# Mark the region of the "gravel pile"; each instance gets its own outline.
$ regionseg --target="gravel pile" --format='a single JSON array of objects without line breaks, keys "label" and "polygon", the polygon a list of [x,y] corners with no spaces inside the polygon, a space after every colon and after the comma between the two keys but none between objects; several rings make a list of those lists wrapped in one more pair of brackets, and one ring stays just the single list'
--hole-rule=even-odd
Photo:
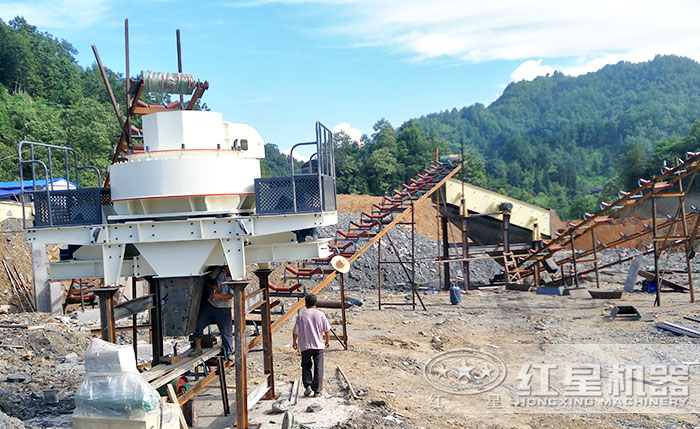
[{"label": "gravel pile", "polygon": [[[87,326],[69,317],[60,317],[43,313],[20,313],[0,316],[0,322],[4,326],[0,331],[0,359],[2,363],[2,370],[0,376],[0,411],[24,421],[34,418],[52,417],[71,414],[74,407],[73,395],[84,373],[84,364],[82,356],[91,336]],[[45,402],[43,392],[48,389],[55,389],[58,396],[58,403],[50,404]]]},{"label": "gravel pile", "polygon": [[[437,240],[415,232],[416,283],[420,286],[431,286],[438,287],[439,277],[438,270],[442,270],[442,265],[434,262],[439,252]],[[378,284],[378,244],[374,244],[371,249],[365,252],[358,260],[354,262],[346,278],[346,285],[351,288],[361,288],[376,289]],[[410,262],[411,249],[412,245],[410,225],[397,225],[381,240],[382,250],[382,262],[395,261],[401,260],[405,262]],[[397,263],[387,263],[382,265],[382,287],[389,289],[395,288],[401,290],[410,286],[410,281],[401,265]],[[502,271],[502,266],[491,260],[471,262],[470,267],[471,281],[474,285],[490,283],[491,278]],[[356,214],[344,213],[339,213],[339,221],[337,225],[332,227],[324,227],[319,230],[319,237],[335,237],[337,229],[347,230],[350,221],[359,222],[360,216]],[[461,263],[452,263],[451,268],[451,278],[462,277]],[[354,244],[347,250],[352,251],[362,248],[367,242],[367,238]],[[452,249],[452,257],[458,257],[462,250]],[[410,275],[410,264],[405,264],[407,269]]]}]

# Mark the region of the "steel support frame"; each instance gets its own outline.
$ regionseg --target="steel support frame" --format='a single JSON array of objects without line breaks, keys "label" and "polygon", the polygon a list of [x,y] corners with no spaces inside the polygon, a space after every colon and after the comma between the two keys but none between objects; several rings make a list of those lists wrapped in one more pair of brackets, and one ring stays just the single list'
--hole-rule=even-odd
[{"label": "steel support frame", "polygon": [[[658,307],[661,303],[660,287],[662,278],[659,260],[663,252],[667,252],[680,242],[683,244],[688,276],[688,290],[690,294],[690,302],[694,302],[694,290],[690,259],[692,248],[700,223],[700,216],[697,217],[694,230],[690,234],[687,225],[688,219],[695,213],[687,214],[685,210],[685,200],[694,180],[700,165],[699,156],[694,156],[691,161],[677,165],[675,169],[670,169],[660,176],[656,177],[633,192],[623,197],[611,206],[620,208],[615,210],[614,214],[618,214],[650,198],[652,223],[650,230],[639,232],[603,245],[603,248],[610,248],[633,239],[651,235],[653,249],[643,252],[643,254],[653,253],[654,265],[654,276],[657,284],[654,305]],[[535,265],[541,260],[552,257],[556,249],[546,254],[547,250],[552,248],[555,242],[562,246],[571,245],[572,256],[556,263],[560,266],[571,261],[574,272],[574,276],[565,276],[548,284],[563,283],[568,278],[577,279],[578,275],[592,272],[596,272],[596,286],[599,287],[599,266],[597,256],[598,245],[595,236],[595,228],[604,222],[595,222],[596,219],[606,220],[610,218],[604,215],[607,209],[603,209],[580,223],[571,224],[568,231],[548,243],[542,251],[530,256],[521,264],[525,264],[535,258]],[[594,268],[578,273],[574,241],[588,232],[592,235],[592,249],[583,253],[582,256],[593,254]],[[674,216],[660,225],[657,217],[657,198],[679,197],[679,205]],[[625,262],[631,258],[624,258],[619,261],[604,265],[608,267]],[[672,188],[677,184],[678,192],[662,192],[666,189]],[[683,187],[683,178],[690,176],[688,187]],[[674,232],[680,222],[682,230],[681,236]],[[636,200],[629,199],[632,194],[638,195]],[[645,190],[650,192],[642,195]],[[660,232],[666,230],[665,235]]]},{"label": "steel support frame", "polygon": [[[396,260],[386,261],[382,259],[382,254],[381,237],[378,241],[378,261],[377,265],[378,281],[378,307],[380,311],[383,306],[397,306],[410,305],[414,311],[416,308],[416,297],[424,310],[428,311],[420,296],[415,281],[415,267],[416,263],[415,252],[415,206],[413,200],[411,200],[410,208],[411,222],[399,222],[401,225],[410,225],[411,235],[411,244],[410,261],[403,261],[398,250],[394,244],[388,231],[387,230],[386,237],[390,245],[396,256]],[[388,302],[382,301],[382,266],[385,264],[399,264],[404,272],[411,286],[411,302],[406,303]],[[410,266],[410,271],[406,266]]]},{"label": "steel support frame", "polygon": [[273,270],[269,268],[260,268],[254,271],[259,280],[259,286],[262,291],[263,297],[263,301],[260,307],[261,319],[261,333],[263,340],[263,371],[265,375],[269,376],[270,384],[270,388],[262,398],[270,400],[276,398],[275,387],[273,351],[271,325],[270,303],[269,280],[269,276]]}]

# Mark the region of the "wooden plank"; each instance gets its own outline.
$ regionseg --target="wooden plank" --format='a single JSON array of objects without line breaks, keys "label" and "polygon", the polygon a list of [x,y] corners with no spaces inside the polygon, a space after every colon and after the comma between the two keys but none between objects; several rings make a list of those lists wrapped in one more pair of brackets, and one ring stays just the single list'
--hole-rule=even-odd
[{"label": "wooden plank", "polygon": [[[663,278],[661,282],[663,286],[666,286],[675,290],[683,291],[687,291],[690,289],[687,287]],[[651,272],[644,270],[639,270],[638,275],[648,280],[655,280],[655,274]]]},{"label": "wooden plank", "polygon": [[[173,373],[183,369],[185,370],[174,377],[181,375],[197,366],[201,362],[201,358],[205,361],[219,353],[219,348],[216,347],[204,352],[202,355],[195,357],[186,357],[177,365],[171,365],[159,364],[147,371],[145,371],[141,374],[144,379],[149,382],[158,379],[158,386],[155,386],[156,388],[168,382],[166,381],[162,382],[162,378],[170,376]],[[189,349],[182,354],[184,355],[188,355],[191,349]]]},{"label": "wooden plank", "polygon": [[[171,402],[179,405],[178,399],[176,393],[172,384],[168,383],[167,386],[167,390],[168,396]],[[180,410],[179,414],[178,412],[180,427],[182,429],[187,429],[188,427],[183,414],[181,410]]]},{"label": "wooden plank", "polygon": [[248,410],[252,409],[255,404],[267,393],[270,387],[270,383],[269,374],[262,379],[260,381],[258,386],[249,394],[247,399],[248,405]]},{"label": "wooden plank", "polygon": [[357,399],[357,396],[351,383],[346,375],[340,366],[336,367],[338,371],[342,376],[345,381],[348,385],[350,394],[352,399]]}]

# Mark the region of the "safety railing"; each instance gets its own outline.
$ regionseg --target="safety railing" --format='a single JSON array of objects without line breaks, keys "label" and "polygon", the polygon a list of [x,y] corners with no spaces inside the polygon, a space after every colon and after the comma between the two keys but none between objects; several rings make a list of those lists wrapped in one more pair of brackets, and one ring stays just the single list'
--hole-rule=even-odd
[{"label": "safety railing", "polygon": [[[295,144],[290,151],[290,176],[285,177],[265,178],[255,179],[256,213],[261,215],[332,211],[336,210],[336,186],[334,153],[332,132],[318,121],[316,127],[316,141]],[[316,145],[316,152],[310,157],[305,170],[299,174],[295,172],[294,161],[294,152],[298,147]]]},{"label": "safety railing", "polygon": [[[93,166],[78,166],[77,154],[75,150],[67,147],[28,141],[21,141],[18,145],[18,161],[23,219],[23,227],[27,229],[27,215],[26,204],[30,202],[34,204],[34,228],[61,226],[98,224],[102,223],[102,212],[101,208],[103,204],[111,204],[109,189],[100,188],[101,176],[100,170]],[[97,187],[80,189],[80,182],[79,173],[85,170],[92,170],[96,172],[97,180]],[[63,163],[62,171],[65,177],[61,178],[56,178],[54,174],[54,165],[55,159],[61,159]],[[25,183],[25,170],[31,173],[31,190],[27,190]],[[56,182],[60,179],[65,179],[65,189],[56,189]],[[37,177],[37,165],[43,173],[43,181]],[[75,180],[75,184],[72,188],[71,179]]]}]

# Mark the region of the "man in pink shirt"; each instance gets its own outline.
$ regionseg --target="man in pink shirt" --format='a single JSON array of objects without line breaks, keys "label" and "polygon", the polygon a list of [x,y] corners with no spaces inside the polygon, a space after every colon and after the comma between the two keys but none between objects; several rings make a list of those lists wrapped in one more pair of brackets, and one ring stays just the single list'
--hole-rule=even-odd
[{"label": "man in pink shirt", "polygon": [[313,391],[313,396],[320,396],[323,378],[323,349],[330,346],[330,326],[327,318],[324,313],[315,308],[317,297],[313,294],[306,294],[305,299],[306,309],[299,314],[294,325],[292,348],[301,350],[302,360],[301,364],[302,370],[302,381],[305,388],[304,396],[310,396]]}]

